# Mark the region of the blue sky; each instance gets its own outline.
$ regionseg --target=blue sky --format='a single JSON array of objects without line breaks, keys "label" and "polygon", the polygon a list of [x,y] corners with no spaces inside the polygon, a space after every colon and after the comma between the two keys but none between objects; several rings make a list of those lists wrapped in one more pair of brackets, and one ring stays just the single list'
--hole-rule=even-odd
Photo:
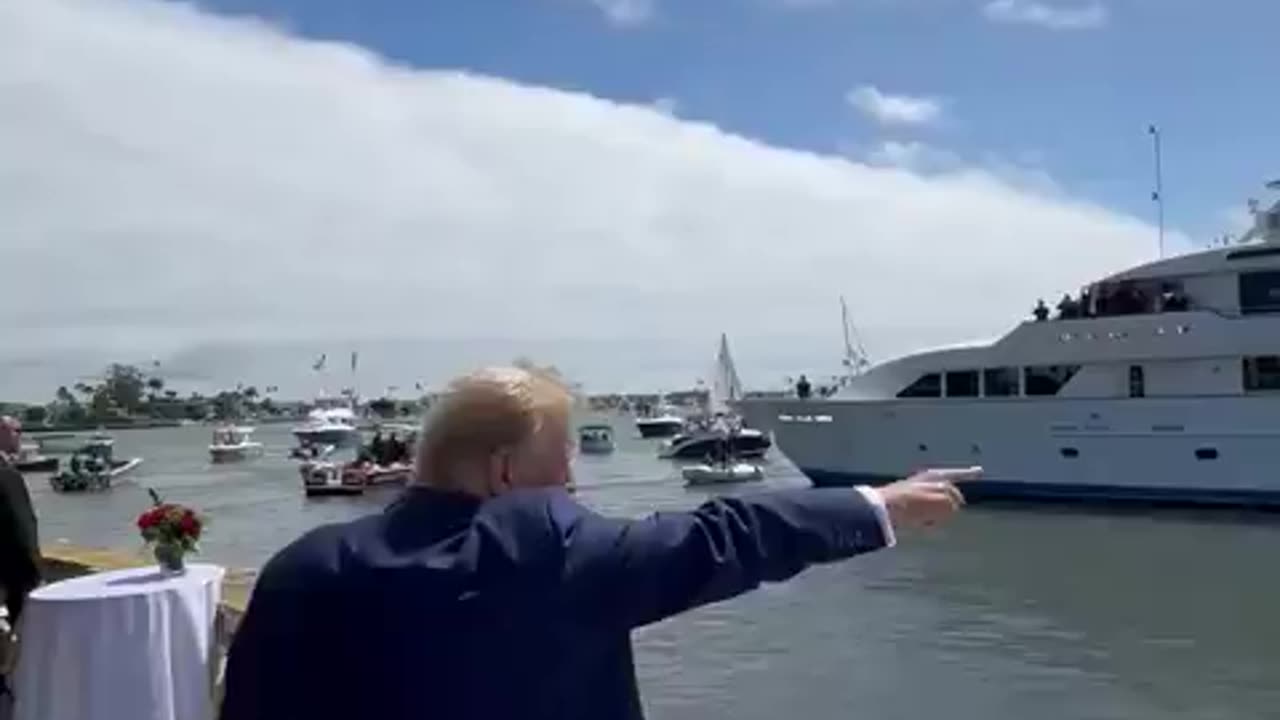
[{"label": "blue sky", "polygon": [[[1163,130],[1168,223],[1200,238],[1229,229],[1223,213],[1244,203],[1276,169],[1272,156],[1280,104],[1266,94],[1275,27],[1280,26],[1280,3],[1252,0],[1215,4],[1191,0],[1050,0],[1009,4],[1026,22],[998,21],[981,0],[657,0],[630,4],[648,11],[613,17],[605,9],[626,0],[470,0],[465,2],[381,0],[202,0],[201,7],[219,12],[262,16],[305,36],[354,42],[404,63],[425,68],[458,68],[625,101],[676,100],[678,114],[776,144],[822,152],[856,152],[886,140],[921,143],[972,163],[1001,162],[1046,172],[1070,193],[1151,218],[1151,144],[1145,126],[1154,121]],[[935,98],[943,104],[942,118],[931,127],[884,128],[860,114],[845,100],[851,88],[869,84],[886,93]],[[1035,16],[1033,7],[1060,13],[1085,12],[1087,19],[1070,28],[1053,27],[1054,14]]]},{"label": "blue sky", "polygon": [[[1182,231],[1203,240],[1221,231],[1271,174],[1272,107],[1260,72],[1278,9],[1258,3],[1248,22],[1173,0],[471,0],[464,2],[277,0],[10,0],[0,3],[0,104],[15,111],[0,113],[0,247],[12,295],[42,300],[1,306],[0,397],[43,397],[61,381],[98,372],[108,361],[162,361],[170,374],[215,387],[241,381],[305,394],[314,355],[360,349],[372,383],[407,387],[524,353],[557,364],[595,389],[682,387],[706,371],[720,333],[727,333],[746,382],[767,385],[804,369],[817,376],[838,367],[843,296],[875,361],[937,345],[997,337],[1025,318],[1038,297],[1053,298],[1155,256],[1149,122],[1165,131],[1171,251]],[[101,292],[103,278],[131,278]]]}]

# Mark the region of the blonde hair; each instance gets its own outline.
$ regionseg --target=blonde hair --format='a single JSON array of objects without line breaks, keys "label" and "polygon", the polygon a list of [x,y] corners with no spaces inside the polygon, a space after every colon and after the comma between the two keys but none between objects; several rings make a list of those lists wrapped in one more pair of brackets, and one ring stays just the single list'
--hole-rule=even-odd
[{"label": "blonde hair", "polygon": [[425,422],[418,446],[414,482],[440,487],[449,487],[451,473],[458,464],[482,460],[501,450],[520,446],[539,434],[550,420],[568,423],[572,401],[570,393],[562,383],[548,374],[512,367],[497,367],[482,369],[454,380],[433,408]]}]

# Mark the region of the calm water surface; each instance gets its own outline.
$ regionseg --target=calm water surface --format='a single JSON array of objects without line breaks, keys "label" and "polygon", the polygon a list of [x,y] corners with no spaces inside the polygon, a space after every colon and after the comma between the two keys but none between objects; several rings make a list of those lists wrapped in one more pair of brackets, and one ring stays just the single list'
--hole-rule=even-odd
[{"label": "calm water surface", "polygon": [[[646,706],[652,718],[809,718],[1085,720],[1119,718],[1215,720],[1280,717],[1280,516],[1188,513],[1110,514],[1025,508],[972,508],[946,530],[903,537],[898,548],[836,565],[812,569],[799,578],[638,631],[637,659]],[[140,544],[131,522],[148,503],[145,486],[206,511],[212,519],[202,558],[237,567],[254,567],[309,527],[377,511],[391,495],[305,500],[294,464],[285,455],[292,442],[286,426],[263,426],[256,435],[267,445],[267,456],[239,465],[210,466],[207,459],[209,428],[193,427],[117,433],[117,456],[147,459],[131,480],[102,495],[54,495],[43,476],[29,476],[45,540],[130,549]],[[632,438],[629,420],[618,417],[619,453],[576,460],[581,499],[605,512],[633,515],[696,504],[708,494],[683,488],[673,465],[657,460],[653,442]],[[784,460],[773,460],[767,485],[804,485],[804,481]]]}]

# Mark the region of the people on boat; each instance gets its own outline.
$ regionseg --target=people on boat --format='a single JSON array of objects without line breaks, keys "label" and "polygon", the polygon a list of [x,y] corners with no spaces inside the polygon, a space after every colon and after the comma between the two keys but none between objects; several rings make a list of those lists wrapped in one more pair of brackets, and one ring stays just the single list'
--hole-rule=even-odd
[{"label": "people on boat", "polygon": [[803,373],[796,384],[796,388],[797,398],[806,399],[811,397],[812,387],[806,376]]},{"label": "people on boat", "polygon": [[1042,297],[1033,308],[1033,313],[1034,317],[1037,322],[1043,322],[1048,319],[1050,312]]},{"label": "people on boat", "polygon": [[384,448],[381,464],[385,466],[404,462],[407,454],[407,445],[399,438],[395,432],[391,432]]},{"label": "people on boat", "polygon": [[1057,309],[1059,313],[1058,319],[1075,319],[1082,316],[1081,309],[1079,302],[1068,294],[1065,294],[1058,304]]},{"label": "people on boat", "polygon": [[367,448],[367,452],[369,460],[376,463],[382,464],[384,459],[387,448],[387,442],[383,437],[380,430],[376,430]]}]

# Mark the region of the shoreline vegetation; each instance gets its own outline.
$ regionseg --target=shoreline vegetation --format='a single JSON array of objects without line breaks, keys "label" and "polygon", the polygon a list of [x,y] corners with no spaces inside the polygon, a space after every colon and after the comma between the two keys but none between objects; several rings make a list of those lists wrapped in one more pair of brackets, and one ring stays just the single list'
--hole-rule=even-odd
[{"label": "shoreline vegetation", "polygon": [[[49,403],[0,403],[0,413],[18,416],[33,439],[51,433],[162,428],[194,423],[227,422],[281,423],[302,420],[313,404],[307,401],[277,399],[278,387],[273,385],[261,387],[239,383],[234,388],[207,395],[197,392],[182,393],[167,384],[158,362],[148,369],[114,362],[97,379],[57,387]],[[526,358],[517,358],[512,365],[558,378],[576,392],[584,408],[596,413],[654,406],[663,400],[679,406],[702,406],[707,396],[705,387],[662,393],[624,393],[583,394],[580,386],[565,379],[556,367],[539,365]],[[351,387],[341,392],[352,400],[359,414],[373,421],[417,418],[431,406],[436,394],[425,392],[413,399],[392,398],[389,394],[362,401]]]}]

